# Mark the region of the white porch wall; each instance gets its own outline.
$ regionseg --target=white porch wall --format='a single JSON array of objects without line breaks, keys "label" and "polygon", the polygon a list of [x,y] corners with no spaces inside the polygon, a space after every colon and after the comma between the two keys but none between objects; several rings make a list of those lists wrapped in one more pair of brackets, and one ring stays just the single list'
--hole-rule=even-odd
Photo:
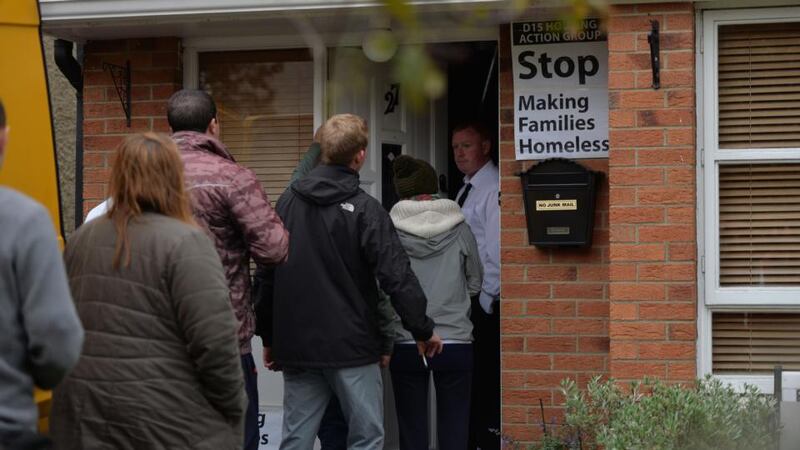
[{"label": "white porch wall", "polygon": [[[40,0],[42,21],[60,21],[159,16],[174,16],[263,12],[325,10],[356,8],[369,8],[384,5],[381,1],[358,0],[230,0],[226,1],[212,0],[175,0],[167,2],[160,0]],[[477,5],[498,6],[509,2],[505,0],[411,0],[409,4],[422,6],[433,5],[468,5],[473,7]]]}]

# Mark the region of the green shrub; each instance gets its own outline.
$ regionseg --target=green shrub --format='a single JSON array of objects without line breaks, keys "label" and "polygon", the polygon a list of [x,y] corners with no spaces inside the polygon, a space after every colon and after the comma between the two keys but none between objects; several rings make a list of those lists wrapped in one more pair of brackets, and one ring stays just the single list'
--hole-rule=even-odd
[{"label": "green shrub", "polygon": [[697,381],[694,387],[670,385],[657,381],[647,380],[624,388],[612,380],[602,382],[599,377],[592,380],[584,391],[579,389],[573,380],[562,381],[561,389],[566,398],[565,415],[561,423],[552,422],[544,426],[546,430],[544,439],[534,448],[541,450],[591,449],[622,450],[746,450],[775,449],[778,437],[774,416],[775,402],[770,396],[761,395],[755,387],[747,386],[743,392],[739,392],[717,380],[710,377]]}]

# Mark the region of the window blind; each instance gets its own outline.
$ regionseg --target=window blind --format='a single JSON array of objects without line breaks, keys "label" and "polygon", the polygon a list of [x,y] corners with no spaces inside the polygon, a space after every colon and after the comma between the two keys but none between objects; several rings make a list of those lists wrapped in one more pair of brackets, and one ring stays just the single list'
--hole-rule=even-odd
[{"label": "window blind", "polygon": [[221,131],[221,139],[238,162],[254,171],[274,205],[280,195],[288,185],[292,172],[312,142],[313,128],[313,64],[311,55],[308,50],[270,50],[266,51],[210,52],[199,54],[200,86],[214,97],[217,105]]},{"label": "window blind", "polygon": [[781,365],[787,370],[800,370],[800,313],[777,313],[727,312],[725,313],[714,313],[712,318],[713,372],[717,374],[737,374],[771,373],[775,365]]},{"label": "window blind", "polygon": [[783,23],[733,25],[720,27],[718,45],[719,149],[758,148],[800,148],[800,22]]},{"label": "window blind", "polygon": [[783,163],[779,164],[724,164],[719,167],[719,199],[720,285],[779,286],[800,285],[800,163]]}]

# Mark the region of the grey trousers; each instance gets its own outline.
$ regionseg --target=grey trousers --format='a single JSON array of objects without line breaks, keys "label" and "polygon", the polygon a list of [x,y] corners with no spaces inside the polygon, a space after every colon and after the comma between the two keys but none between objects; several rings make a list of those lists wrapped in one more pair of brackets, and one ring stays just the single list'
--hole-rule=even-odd
[{"label": "grey trousers", "polygon": [[377,450],[383,448],[384,435],[383,422],[383,385],[378,363],[359,367],[330,369],[283,369],[284,393],[283,438],[280,446],[280,450],[309,450],[313,449],[315,439],[324,413],[332,394],[337,396],[348,425],[348,433],[347,444],[348,450]]}]

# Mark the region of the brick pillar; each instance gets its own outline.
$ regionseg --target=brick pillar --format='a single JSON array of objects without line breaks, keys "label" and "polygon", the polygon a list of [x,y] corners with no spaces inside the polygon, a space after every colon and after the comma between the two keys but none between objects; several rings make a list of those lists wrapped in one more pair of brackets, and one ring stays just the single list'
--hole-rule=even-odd
[{"label": "brick pillar", "polygon": [[[501,26],[500,49],[500,113],[501,237],[501,284],[502,422],[503,433],[517,441],[530,443],[541,436],[540,398],[544,402],[546,422],[561,416],[564,400],[559,391],[560,380],[571,378],[584,385],[593,376],[608,373],[608,241],[608,186],[606,176],[601,182],[597,199],[593,246],[588,249],[539,249],[529,244],[519,173],[531,167],[535,161],[515,161],[513,77],[510,48],[510,26]],[[579,163],[593,170],[608,173],[608,159],[582,159]]]},{"label": "brick pillar", "polygon": [[[622,380],[637,379],[646,375],[677,382],[692,380],[696,374],[696,213],[694,23],[694,9],[691,3],[658,4],[613,6],[609,18],[610,173],[610,376]],[[661,27],[661,90],[651,89],[652,76],[647,35],[651,28],[650,20],[658,20]]]},{"label": "brick pillar", "polygon": [[[84,134],[83,177],[84,215],[108,196],[107,182],[112,160],[113,151],[126,134],[151,130],[168,133],[166,117],[166,101],[171,94],[182,87],[181,41],[176,38],[155,38],[88,42],[85,48],[84,75]],[[131,128],[127,126],[124,111],[110,74],[103,70],[103,62],[123,65],[130,60],[132,76],[131,82],[132,114]]]}]

